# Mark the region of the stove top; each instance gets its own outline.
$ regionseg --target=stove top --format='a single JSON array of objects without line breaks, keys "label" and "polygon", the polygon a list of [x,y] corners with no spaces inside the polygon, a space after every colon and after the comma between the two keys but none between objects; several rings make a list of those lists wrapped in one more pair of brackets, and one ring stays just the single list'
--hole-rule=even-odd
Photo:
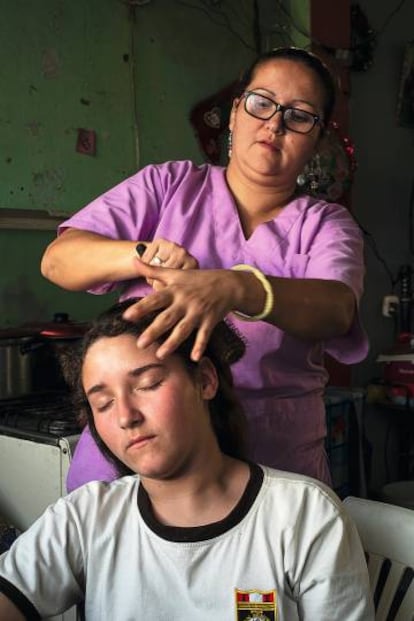
[{"label": "stove top", "polygon": [[23,397],[0,400],[0,433],[9,433],[16,431],[20,435],[26,433],[35,433],[57,437],[79,434],[81,430],[68,393],[64,391],[52,392],[31,394]]}]

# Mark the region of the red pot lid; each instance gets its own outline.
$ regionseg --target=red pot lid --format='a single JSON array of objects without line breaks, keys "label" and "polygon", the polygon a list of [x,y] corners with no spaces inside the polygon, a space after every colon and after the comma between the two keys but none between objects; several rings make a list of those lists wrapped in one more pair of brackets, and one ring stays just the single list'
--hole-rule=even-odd
[{"label": "red pot lid", "polygon": [[[81,338],[89,327],[89,323],[74,322],[70,321],[68,315],[65,313],[55,313],[53,321],[47,322],[35,322],[27,323],[17,328],[7,329],[8,336],[41,336],[49,338],[60,338],[64,339]],[[13,330],[14,334],[10,334]]]},{"label": "red pot lid", "polygon": [[81,338],[88,328],[88,324],[69,324],[65,325],[59,324],[52,324],[46,325],[40,330],[39,334],[46,337],[53,338]]}]

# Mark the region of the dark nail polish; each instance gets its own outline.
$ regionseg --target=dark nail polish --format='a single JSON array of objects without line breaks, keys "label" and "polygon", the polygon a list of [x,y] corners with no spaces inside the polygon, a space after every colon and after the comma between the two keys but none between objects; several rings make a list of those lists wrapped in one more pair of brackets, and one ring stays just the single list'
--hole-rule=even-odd
[{"label": "dark nail polish", "polygon": [[139,256],[142,257],[146,249],[146,245],[143,243],[138,243],[136,247],[136,251]]}]

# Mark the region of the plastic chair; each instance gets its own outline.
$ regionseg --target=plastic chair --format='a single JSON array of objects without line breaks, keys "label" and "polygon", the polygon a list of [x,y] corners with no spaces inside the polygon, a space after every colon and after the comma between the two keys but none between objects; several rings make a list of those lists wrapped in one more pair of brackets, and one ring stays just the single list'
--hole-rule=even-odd
[{"label": "plastic chair", "polygon": [[375,608],[377,621],[414,621],[414,510],[381,502],[349,496],[343,502],[346,509],[355,522],[358,531],[366,554],[371,587]]}]

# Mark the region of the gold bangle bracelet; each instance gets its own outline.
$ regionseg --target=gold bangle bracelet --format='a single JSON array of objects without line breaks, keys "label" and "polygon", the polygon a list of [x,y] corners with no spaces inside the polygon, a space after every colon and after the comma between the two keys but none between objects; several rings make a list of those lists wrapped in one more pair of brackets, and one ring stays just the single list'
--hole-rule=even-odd
[{"label": "gold bangle bracelet", "polygon": [[256,315],[248,315],[239,311],[233,311],[234,314],[241,319],[248,321],[257,321],[265,319],[272,311],[274,304],[274,295],[272,287],[269,281],[263,273],[259,269],[247,264],[236,264],[230,269],[237,271],[247,271],[252,273],[261,283],[265,291],[266,297],[264,306],[262,312]]}]

